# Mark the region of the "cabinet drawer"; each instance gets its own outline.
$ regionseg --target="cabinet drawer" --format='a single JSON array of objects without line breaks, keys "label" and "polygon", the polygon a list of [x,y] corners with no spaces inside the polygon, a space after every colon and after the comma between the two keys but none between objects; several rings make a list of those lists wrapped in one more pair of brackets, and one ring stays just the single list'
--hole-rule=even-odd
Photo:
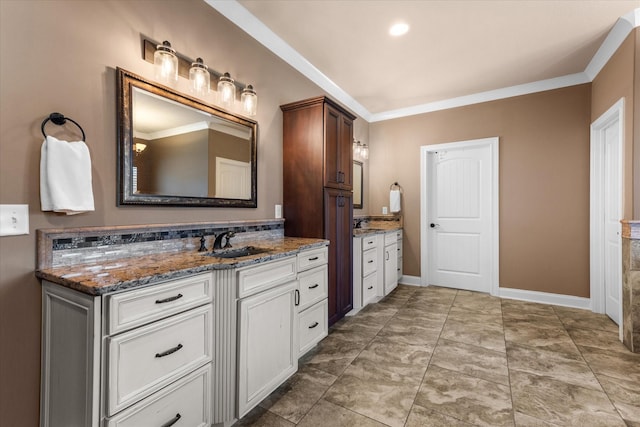
[{"label": "cabinet drawer", "polygon": [[373,249],[363,253],[362,262],[362,276],[365,277],[377,270],[377,253],[375,249]]},{"label": "cabinet drawer", "polygon": [[370,235],[372,236],[367,236],[362,238],[362,250],[363,252],[376,247],[377,239],[378,238],[374,235]]},{"label": "cabinet drawer", "polygon": [[107,420],[106,427],[150,427],[170,425],[172,421],[176,420],[176,425],[193,426],[201,427],[210,426],[211,420],[211,365],[207,364],[206,366],[181,379],[112,418]]},{"label": "cabinet drawer", "polygon": [[377,293],[376,289],[378,273],[374,271],[374,273],[364,278],[362,282],[363,305],[365,305],[376,297]]},{"label": "cabinet drawer", "polygon": [[396,243],[397,241],[397,236],[396,232],[388,232],[384,234],[385,246],[391,244]]},{"label": "cabinet drawer", "polygon": [[238,297],[243,298],[268,289],[286,282],[296,279],[296,257],[292,256],[284,259],[241,269],[238,272]]},{"label": "cabinet drawer", "polygon": [[298,271],[302,271],[310,269],[314,267],[328,263],[328,249],[325,245],[324,247],[317,249],[308,250],[301,252],[297,255],[298,265]]},{"label": "cabinet drawer", "polygon": [[328,268],[324,265],[311,270],[309,270],[299,274],[299,294],[300,292],[298,311],[302,311],[321,300],[327,298]]},{"label": "cabinet drawer", "polygon": [[299,326],[299,340],[300,356],[308,351],[327,335],[328,321],[328,301],[324,299],[300,314],[298,328]]},{"label": "cabinet drawer", "polygon": [[210,361],[212,357],[212,307],[208,305],[107,339],[107,352],[108,356],[107,369],[107,415],[110,416],[156,391],[192,370]]},{"label": "cabinet drawer", "polygon": [[206,303],[212,301],[212,274],[202,274],[195,276],[189,277],[151,286],[138,290],[109,295],[105,296],[107,311],[107,334],[116,334],[169,316]]}]

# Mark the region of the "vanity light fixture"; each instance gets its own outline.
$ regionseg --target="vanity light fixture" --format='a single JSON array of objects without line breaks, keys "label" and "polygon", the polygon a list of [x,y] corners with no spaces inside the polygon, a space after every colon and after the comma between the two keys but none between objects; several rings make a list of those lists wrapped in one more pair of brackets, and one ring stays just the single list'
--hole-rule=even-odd
[{"label": "vanity light fixture", "polygon": [[369,151],[368,146],[366,143],[361,143],[361,142],[354,139],[353,144],[353,154],[354,158],[360,158],[365,160],[368,159],[369,155]]},{"label": "vanity light fixture", "polygon": [[244,88],[241,93],[241,100],[243,112],[250,116],[255,116],[257,113],[257,106],[258,98],[256,92],[251,84],[250,84]]},{"label": "vanity light fixture", "polygon": [[189,71],[189,76],[190,86],[191,92],[195,94],[200,96],[208,94],[210,89],[210,74],[208,70],[208,66],[204,64],[203,59],[199,57],[193,62]]},{"label": "vanity light fixture", "polygon": [[146,149],[147,145],[143,143],[135,143],[134,146],[134,150],[137,156],[139,154]]},{"label": "vanity light fixture", "polygon": [[236,88],[233,80],[228,72],[225,72],[220,78],[217,86],[218,96],[218,101],[223,107],[230,108],[232,107],[235,100],[235,94]]},{"label": "vanity light fixture", "polygon": [[156,80],[162,82],[160,83],[174,85],[178,80],[178,59],[176,55],[176,51],[172,48],[170,42],[165,41],[161,44],[157,45],[154,55],[155,75]]}]

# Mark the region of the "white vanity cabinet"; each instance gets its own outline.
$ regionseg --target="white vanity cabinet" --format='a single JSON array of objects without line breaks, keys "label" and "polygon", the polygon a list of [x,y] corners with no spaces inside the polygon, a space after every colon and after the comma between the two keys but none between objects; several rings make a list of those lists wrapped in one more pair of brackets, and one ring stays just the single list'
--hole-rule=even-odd
[{"label": "white vanity cabinet", "polygon": [[211,366],[213,351],[213,335],[212,274],[200,274],[146,287],[93,297],[43,280],[41,427],[140,426],[142,421],[166,425],[179,420],[185,425],[206,426],[211,425]]},{"label": "white vanity cabinet", "polygon": [[396,234],[397,238],[397,279],[399,282],[403,275],[403,230],[397,230]]},{"label": "white vanity cabinet", "polygon": [[381,281],[379,278],[379,284],[384,296],[388,295],[392,290],[396,288],[398,281],[398,274],[397,267],[398,263],[397,248],[397,234],[395,230],[384,233],[382,239],[384,243],[381,250],[378,253],[382,260],[384,273]]},{"label": "white vanity cabinet", "polygon": [[296,257],[292,256],[281,260],[238,269],[238,412],[237,417],[241,418],[274,390],[291,375],[297,371],[298,359],[296,298],[297,292]]},{"label": "white vanity cabinet", "polygon": [[326,246],[322,248],[303,251],[297,255],[298,265],[298,291],[297,296],[298,334],[298,357],[304,355],[328,334],[328,250]]},{"label": "white vanity cabinet", "polygon": [[354,284],[354,309],[359,309],[374,301],[379,293],[378,288],[378,278],[382,272],[377,249],[380,245],[378,236],[374,233],[373,234],[353,238],[354,252],[353,280]]}]

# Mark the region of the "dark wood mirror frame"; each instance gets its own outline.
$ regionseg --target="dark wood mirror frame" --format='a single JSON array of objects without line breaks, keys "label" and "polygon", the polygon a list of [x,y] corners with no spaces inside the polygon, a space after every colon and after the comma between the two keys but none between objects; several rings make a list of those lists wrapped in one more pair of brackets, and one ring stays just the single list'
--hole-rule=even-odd
[{"label": "dark wood mirror frame", "polygon": [[[234,114],[178,92],[170,88],[147,80],[142,77],[117,67],[117,126],[118,148],[118,205],[145,205],[168,206],[213,207],[236,207],[253,208],[257,207],[257,151],[258,125],[256,121]],[[133,115],[132,106],[134,88],[139,88],[150,93],[175,102],[210,114],[218,118],[240,125],[245,126],[251,131],[250,146],[250,181],[251,185],[250,198],[244,199],[146,194],[133,193],[133,158],[134,154],[133,145]]]}]

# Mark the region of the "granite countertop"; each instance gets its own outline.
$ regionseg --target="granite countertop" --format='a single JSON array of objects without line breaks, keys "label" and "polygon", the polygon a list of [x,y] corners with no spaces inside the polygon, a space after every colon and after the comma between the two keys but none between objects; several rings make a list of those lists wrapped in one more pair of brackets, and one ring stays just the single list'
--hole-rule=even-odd
[{"label": "granite countertop", "polygon": [[328,245],[328,241],[320,239],[282,237],[251,242],[244,242],[243,246],[252,246],[267,249],[264,253],[235,258],[220,258],[204,255],[210,252],[185,251],[155,254],[109,261],[103,264],[96,263],[40,269],[35,272],[37,277],[90,295],[100,295],[110,292],[133,288],[197,273],[221,269],[240,268],[289,256],[307,249],[319,248]]},{"label": "granite countertop", "polygon": [[395,223],[391,224],[377,224],[373,227],[367,226],[363,228],[353,228],[353,237],[360,237],[373,234],[379,234],[386,233],[391,231],[395,231],[402,230],[401,226]]}]

